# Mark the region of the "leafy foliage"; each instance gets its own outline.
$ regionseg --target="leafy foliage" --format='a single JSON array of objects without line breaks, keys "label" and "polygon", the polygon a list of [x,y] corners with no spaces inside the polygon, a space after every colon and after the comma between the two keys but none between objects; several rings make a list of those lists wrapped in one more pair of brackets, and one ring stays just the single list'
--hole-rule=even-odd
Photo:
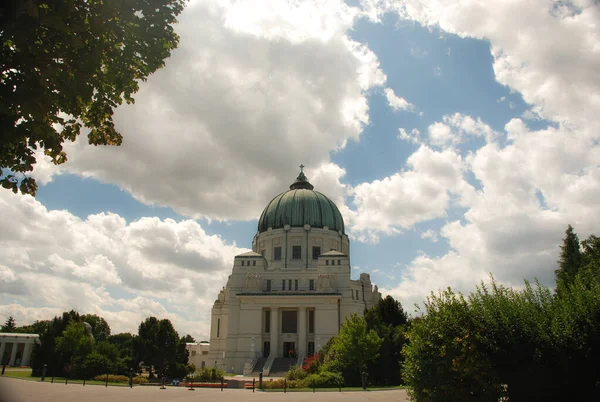
[{"label": "leafy foliage", "polygon": [[107,340],[111,333],[110,327],[105,319],[95,314],[85,314],[81,316],[81,320],[91,325],[94,338],[97,341],[103,341]]},{"label": "leafy foliage", "polygon": [[[113,383],[126,383],[129,381],[129,377],[124,375],[105,374],[101,374],[94,377],[93,376],[93,380],[98,381],[106,381],[108,376],[108,382]],[[149,382],[147,377],[136,376],[131,379],[134,384],[146,384]]]},{"label": "leafy foliage", "polygon": [[83,358],[93,350],[93,339],[88,334],[85,327],[82,322],[71,321],[61,336],[56,339],[56,350],[63,356],[63,360],[72,364],[77,360]]},{"label": "leafy foliage", "polygon": [[367,363],[367,371],[370,382],[379,385],[398,385],[402,383],[401,370],[401,364],[404,359],[401,351],[407,340],[405,334],[406,329],[408,325],[408,318],[400,303],[390,296],[385,297],[377,305],[365,312],[365,319],[369,330],[374,330],[383,341],[379,350],[379,357]]},{"label": "leafy foliage", "polygon": [[113,110],[124,101],[131,103],[141,81],[163,66],[172,49],[176,48],[179,38],[172,28],[183,8],[186,0],[132,0],[124,1],[102,0],[40,0],[34,1],[6,0],[0,6],[0,91],[2,102],[0,109],[0,184],[5,188],[35,195],[37,184],[33,178],[21,178],[22,174],[33,170],[36,159],[35,150],[40,149],[56,164],[64,163],[67,159],[63,146],[64,141],[74,141],[84,126],[89,128],[88,142],[95,145],[121,145],[122,135],[113,127]]},{"label": "leafy foliage", "polygon": [[581,260],[580,243],[577,235],[570,224],[568,226],[565,237],[561,246],[561,251],[558,263],[559,263],[559,268],[555,272],[556,282],[559,287],[570,285],[574,280],[581,266]]},{"label": "leafy foliage", "polygon": [[82,370],[85,378],[92,378],[104,372],[112,371],[112,361],[106,356],[98,352],[94,351],[86,356],[83,360],[82,366],[83,364]]},{"label": "leafy foliage", "polygon": [[374,330],[368,330],[366,320],[356,314],[353,314],[346,319],[334,341],[328,354],[323,370],[337,372],[341,372],[347,383],[355,383],[360,382],[363,373],[367,367],[367,363],[373,361],[379,357],[379,349],[382,345],[383,341]]},{"label": "leafy foliage", "polygon": [[185,342],[182,342],[177,333],[168,319],[159,320],[154,317],[149,317],[140,324],[136,341],[136,350],[139,357],[146,366],[153,366],[159,377],[166,376],[182,377],[186,375],[186,370],[185,366],[188,362],[188,353],[185,347]]},{"label": "leafy foliage", "polygon": [[50,323],[50,321],[48,320],[43,320],[41,321],[35,321],[33,324],[21,326],[16,328],[15,331],[17,333],[42,334],[41,333],[45,331]]},{"label": "leafy foliage", "polygon": [[304,366],[301,366],[293,365],[286,374],[285,378],[288,380],[301,380],[307,377],[310,374],[304,368]]},{"label": "leafy foliage", "polygon": [[195,339],[189,334],[186,334],[182,339],[183,342],[188,343],[195,343]]},{"label": "leafy foliage", "polygon": [[309,375],[305,372],[301,374],[304,370],[297,366],[290,369],[284,383],[284,379],[280,379],[263,382],[263,388],[268,389],[281,389],[285,387],[290,388],[322,388],[343,386],[345,380],[339,372],[322,371]]},{"label": "leafy foliage", "polygon": [[40,333],[40,342],[35,344],[32,351],[31,364],[34,376],[40,376],[44,364],[48,364],[50,372],[47,374],[59,376],[64,374],[64,368],[70,363],[64,359],[68,357],[58,351],[56,342],[63,334],[70,322],[80,322],[80,316],[76,311],[72,311],[62,313],[62,316],[55,316],[43,329]]},{"label": "leafy foliage", "polygon": [[542,400],[549,401],[570,400],[574,401],[589,400],[589,395],[600,395],[600,376],[595,368],[600,362],[600,281],[590,283],[579,273],[570,287],[554,296],[548,288],[527,283],[524,290],[518,291],[498,285],[492,280],[491,290],[484,283],[467,298],[448,290],[437,296],[431,295],[426,302],[427,314],[412,324],[409,334],[410,343],[405,347],[405,377],[417,401],[474,400],[496,400],[505,394],[512,401]]},{"label": "leafy foliage", "polygon": [[0,328],[0,332],[9,333],[16,332],[16,325],[14,317],[10,316],[9,316],[6,321],[4,325]]},{"label": "leafy foliage", "polygon": [[319,372],[322,361],[320,353],[317,352],[317,353],[306,358],[305,358],[303,363],[302,368],[307,374],[311,374]]},{"label": "leafy foliage", "polygon": [[193,376],[194,380],[201,380],[203,381],[216,380],[224,377],[225,373],[222,369],[215,367],[210,368],[205,366],[204,368],[196,370]]},{"label": "leafy foliage", "polygon": [[340,373],[328,371],[322,371],[318,373],[311,374],[305,378],[302,382],[304,387],[313,387],[317,388],[334,387],[340,386],[344,384],[344,379]]},{"label": "leafy foliage", "polygon": [[456,294],[449,289],[437,296],[431,295],[426,301],[427,315],[413,322],[409,334],[409,343],[405,348],[404,379],[412,388],[412,396],[416,401],[425,402],[454,400],[459,401],[463,400],[498,401],[502,391],[494,373],[490,371],[491,363],[483,352],[473,346],[474,337],[473,324],[468,311],[468,303],[462,295]]}]

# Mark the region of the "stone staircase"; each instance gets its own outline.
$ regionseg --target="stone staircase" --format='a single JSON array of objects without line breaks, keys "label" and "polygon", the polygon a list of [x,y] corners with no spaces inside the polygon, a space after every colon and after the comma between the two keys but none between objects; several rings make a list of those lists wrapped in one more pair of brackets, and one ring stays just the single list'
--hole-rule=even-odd
[{"label": "stone staircase", "polygon": [[288,372],[289,368],[297,363],[297,358],[276,358],[272,364],[269,376],[274,377],[284,377],[287,372]]},{"label": "stone staircase", "polygon": [[262,358],[261,358],[257,361],[251,374],[251,376],[258,376],[260,372],[262,372],[264,366],[268,358],[264,357]]}]

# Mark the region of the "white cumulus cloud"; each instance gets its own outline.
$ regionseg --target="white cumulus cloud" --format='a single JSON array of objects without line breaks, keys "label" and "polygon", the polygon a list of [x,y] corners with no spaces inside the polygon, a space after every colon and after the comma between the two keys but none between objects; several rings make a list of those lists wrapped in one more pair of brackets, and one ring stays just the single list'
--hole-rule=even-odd
[{"label": "white cumulus cloud", "polygon": [[106,318],[114,332],[125,331],[137,332],[138,323],[148,316],[155,315],[172,319],[178,331],[195,335],[204,339],[208,336],[210,308],[231,269],[234,255],[247,251],[227,243],[215,235],[208,235],[197,222],[189,220],[178,222],[170,219],[146,218],[128,223],[120,216],[110,213],[95,214],[82,220],[66,211],[49,210],[30,196],[16,195],[3,190],[0,194],[0,207],[8,218],[0,221],[0,295],[0,316],[5,318],[12,314],[21,325],[39,319],[47,319],[66,310],[75,309],[82,313],[96,313]]}]

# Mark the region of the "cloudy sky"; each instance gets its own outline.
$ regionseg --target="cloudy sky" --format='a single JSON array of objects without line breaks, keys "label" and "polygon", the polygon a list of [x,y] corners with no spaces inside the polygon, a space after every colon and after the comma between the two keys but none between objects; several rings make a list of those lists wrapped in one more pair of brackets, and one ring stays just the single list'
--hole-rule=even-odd
[{"label": "cloudy sky", "polygon": [[66,147],[70,162],[57,168],[41,157],[34,173],[41,185],[36,199],[0,190],[0,319],[15,316],[19,325],[50,317],[68,309],[105,316],[114,332],[133,331],[149,315],[171,318],[178,331],[207,339],[210,308],[231,269],[233,256],[249,248],[263,207],[295,179],[300,163],[316,189],[330,196],[341,208],[351,240],[352,275],[367,271],[383,292],[395,296],[409,312],[431,292],[448,286],[466,292],[491,273],[502,283],[521,287],[524,278],[536,278],[551,286],[561,239],[569,222],[581,238],[600,231],[600,6],[591,0],[562,1],[490,0],[361,0],[272,0],[240,1],[192,0],[179,19],[180,45],[164,67],[142,84],[135,104],[118,108],[115,121],[125,140],[119,148],[89,147],[84,138]]}]

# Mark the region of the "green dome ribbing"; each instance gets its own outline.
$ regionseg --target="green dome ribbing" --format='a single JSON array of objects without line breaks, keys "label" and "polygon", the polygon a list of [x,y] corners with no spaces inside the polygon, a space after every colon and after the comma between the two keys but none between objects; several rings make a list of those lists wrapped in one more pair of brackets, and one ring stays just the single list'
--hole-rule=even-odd
[{"label": "green dome ribbing", "polygon": [[290,186],[290,190],[280,194],[271,200],[262,213],[258,225],[258,231],[263,232],[267,231],[269,227],[276,229],[282,228],[286,225],[293,227],[302,227],[307,224],[312,227],[321,228],[326,226],[331,230],[344,232],[344,224],[342,216],[335,204],[327,197],[321,193],[313,190],[314,187],[310,184],[302,171],[295,182]]}]

